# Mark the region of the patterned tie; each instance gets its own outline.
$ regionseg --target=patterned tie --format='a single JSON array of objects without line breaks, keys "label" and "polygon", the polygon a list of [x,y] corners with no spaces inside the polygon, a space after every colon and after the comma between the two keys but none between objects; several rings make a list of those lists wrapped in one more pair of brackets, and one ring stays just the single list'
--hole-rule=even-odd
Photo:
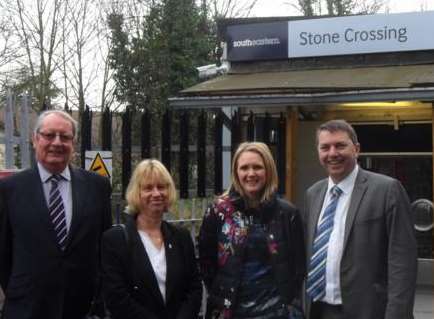
[{"label": "patterned tie", "polygon": [[51,187],[49,194],[49,211],[50,219],[54,227],[58,245],[63,251],[66,245],[67,231],[66,218],[65,213],[65,209],[61,195],[58,187],[59,181],[63,178],[59,175],[53,175],[50,177]]},{"label": "patterned tie", "polygon": [[313,244],[312,254],[309,266],[308,276],[306,285],[307,289],[307,294],[315,301],[319,300],[325,296],[326,281],[325,277],[326,271],[327,252],[330,235],[333,229],[335,213],[339,197],[342,193],[341,189],[335,185],[330,191],[331,193],[331,199],[324,212],[317,226],[315,238]]}]

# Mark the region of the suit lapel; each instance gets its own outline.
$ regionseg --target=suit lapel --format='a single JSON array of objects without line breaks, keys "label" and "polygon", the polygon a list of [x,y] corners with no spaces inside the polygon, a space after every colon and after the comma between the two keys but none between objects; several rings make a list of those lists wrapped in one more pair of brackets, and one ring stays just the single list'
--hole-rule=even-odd
[{"label": "suit lapel", "polygon": [[[50,235],[53,245],[56,249],[56,251],[61,252],[60,248],[57,244],[57,238],[51,221],[49,215],[48,206],[46,201],[43,187],[40,175],[37,166],[30,171],[30,177],[28,183],[23,189],[27,189],[27,194],[26,198],[36,213],[35,217],[39,219],[43,227],[47,230]],[[31,188],[26,186],[29,185],[37,185]]]},{"label": "suit lapel", "polygon": [[[52,228],[52,225],[49,216],[47,202],[45,198],[44,192],[41,179],[37,168],[33,168],[30,175],[30,179],[28,185],[38,185],[33,188],[26,188],[29,190],[27,193],[29,197],[27,197],[30,203],[33,203],[34,207],[39,207],[42,213],[38,215],[42,222]],[[54,231],[53,234],[54,236]]]},{"label": "suit lapel", "polygon": [[85,207],[86,197],[88,194],[88,184],[85,179],[83,174],[78,170],[70,167],[71,177],[71,183],[72,205],[72,213],[71,226],[68,234],[67,241],[67,248],[71,245],[73,241],[77,236],[77,234],[80,229],[80,225],[86,212]]},{"label": "suit lapel", "polygon": [[131,240],[131,251],[133,260],[132,261],[136,278],[137,282],[142,283],[146,286],[160,304],[164,305],[164,301],[162,296],[154,273],[153,268],[145,248],[136,227],[135,221],[132,220],[127,223],[127,229],[129,233]]},{"label": "suit lapel", "polygon": [[169,300],[174,290],[176,284],[175,281],[176,275],[176,271],[175,267],[179,267],[179,261],[176,257],[176,249],[180,248],[176,247],[173,239],[173,235],[168,226],[164,221],[162,225],[162,230],[164,238],[165,243],[166,263],[167,267],[166,280],[166,301]]},{"label": "suit lapel", "polygon": [[40,208],[40,214],[36,214],[46,228],[47,227],[52,235],[53,242],[57,243],[56,235],[55,235],[52,223],[49,217],[48,207],[43,188],[41,179],[37,168],[35,167],[31,173],[31,179],[27,185],[36,185],[38,187],[28,188],[32,190],[28,192],[29,197],[28,198],[29,201],[35,208],[38,207]]},{"label": "suit lapel", "polygon": [[344,251],[346,246],[348,239],[350,233],[361,202],[364,195],[367,189],[368,185],[366,182],[367,178],[365,172],[360,168],[357,176],[352,194],[350,200],[350,205],[347,214],[345,225],[345,229],[343,249]]}]

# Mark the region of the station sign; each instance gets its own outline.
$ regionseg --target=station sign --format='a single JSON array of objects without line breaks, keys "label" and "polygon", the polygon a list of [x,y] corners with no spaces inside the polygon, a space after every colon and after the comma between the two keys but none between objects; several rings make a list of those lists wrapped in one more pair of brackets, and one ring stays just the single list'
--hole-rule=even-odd
[{"label": "station sign", "polygon": [[434,11],[406,13],[345,16],[328,18],[303,19],[265,23],[244,24],[228,26],[226,31],[227,57],[229,61],[266,60],[341,55],[346,55],[424,50],[434,50],[434,38],[431,33],[434,28]]},{"label": "station sign", "polygon": [[288,31],[287,22],[272,22],[270,23],[262,23],[228,26],[226,38],[228,49],[228,60],[231,61],[256,60],[279,59],[286,59],[288,56]]},{"label": "station sign", "polygon": [[434,28],[434,12],[419,12],[415,13],[385,14],[351,16],[308,20],[291,21],[288,26],[289,30],[288,57],[292,58],[299,57],[305,57],[375,53],[423,50],[434,49],[434,37],[431,32]]}]

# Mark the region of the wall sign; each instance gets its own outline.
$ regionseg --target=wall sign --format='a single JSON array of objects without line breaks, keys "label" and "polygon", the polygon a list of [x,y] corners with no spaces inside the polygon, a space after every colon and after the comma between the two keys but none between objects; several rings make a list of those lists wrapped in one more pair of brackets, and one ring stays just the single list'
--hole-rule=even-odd
[{"label": "wall sign", "polygon": [[111,180],[112,178],[112,151],[85,151],[85,170],[92,171],[100,175],[107,177]]},{"label": "wall sign", "polygon": [[[434,37],[431,32],[434,28],[434,11],[409,13],[365,15],[328,18],[307,19],[268,23],[261,23],[242,25],[235,25],[227,27],[228,61],[236,61],[282,59],[306,57],[340,55],[425,50],[434,50]],[[287,43],[286,51],[282,46]],[[288,32],[283,30],[285,24]]]},{"label": "wall sign", "polygon": [[434,28],[434,12],[423,12],[419,13],[385,14],[354,16],[309,20],[289,21],[289,57],[301,57],[354,54],[388,52],[420,50],[434,49],[434,37],[431,32]]},{"label": "wall sign", "polygon": [[287,59],[288,55],[288,25],[287,21],[282,21],[280,22],[262,23],[238,25],[228,26],[226,32],[226,40],[228,48],[228,60],[231,61],[256,60],[279,59]]}]

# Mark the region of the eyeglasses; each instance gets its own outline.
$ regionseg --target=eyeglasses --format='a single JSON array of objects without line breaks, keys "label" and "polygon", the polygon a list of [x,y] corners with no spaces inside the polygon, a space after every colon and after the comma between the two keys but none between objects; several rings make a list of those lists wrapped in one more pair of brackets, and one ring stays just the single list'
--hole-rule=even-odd
[{"label": "eyeglasses", "polygon": [[74,136],[72,135],[59,133],[49,132],[51,133],[37,132],[40,136],[41,136],[47,141],[51,142],[55,140],[57,136],[59,137],[60,141],[65,143],[68,142],[72,141],[74,138]]}]

